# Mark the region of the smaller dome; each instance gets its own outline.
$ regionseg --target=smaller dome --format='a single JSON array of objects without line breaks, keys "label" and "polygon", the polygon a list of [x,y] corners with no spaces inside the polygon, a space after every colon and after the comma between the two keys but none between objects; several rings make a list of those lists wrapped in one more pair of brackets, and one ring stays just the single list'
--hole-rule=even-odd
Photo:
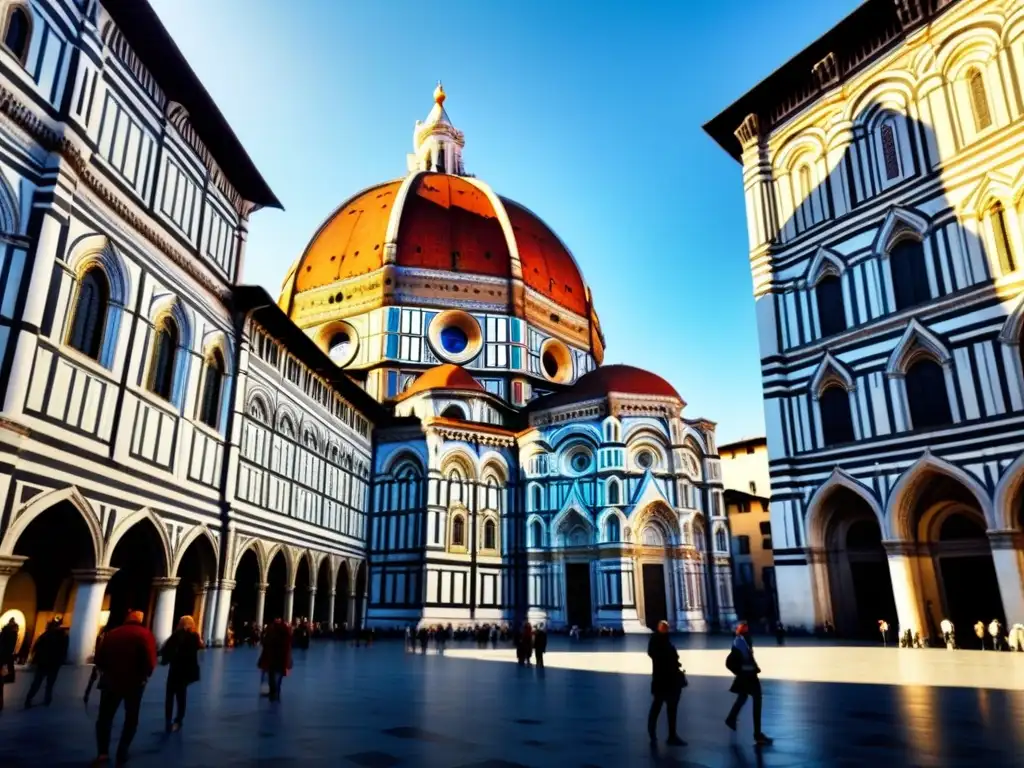
[{"label": "smaller dome", "polygon": [[674,387],[659,375],[636,367],[620,364],[601,366],[579,378],[575,384],[565,391],[547,396],[537,400],[534,409],[541,409],[606,397],[611,393],[631,395],[671,398],[682,403],[682,399]]},{"label": "smaller dome", "polygon": [[461,366],[453,364],[444,364],[429,369],[418,376],[414,382],[397,399],[403,399],[413,395],[433,390],[443,389],[450,390],[467,390],[485,392],[483,386]]}]

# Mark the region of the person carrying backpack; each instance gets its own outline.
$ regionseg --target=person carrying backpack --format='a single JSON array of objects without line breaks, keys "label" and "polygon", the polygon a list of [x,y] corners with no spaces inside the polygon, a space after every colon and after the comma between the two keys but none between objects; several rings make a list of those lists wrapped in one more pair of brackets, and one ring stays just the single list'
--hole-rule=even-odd
[{"label": "person carrying backpack", "polygon": [[736,676],[729,690],[738,696],[725,721],[727,727],[736,731],[738,714],[749,697],[753,700],[753,719],[755,744],[759,746],[771,745],[774,741],[761,731],[762,699],[762,692],[758,675],[760,670],[754,658],[748,624],[742,621],[737,627],[732,647],[726,661],[727,668]]}]

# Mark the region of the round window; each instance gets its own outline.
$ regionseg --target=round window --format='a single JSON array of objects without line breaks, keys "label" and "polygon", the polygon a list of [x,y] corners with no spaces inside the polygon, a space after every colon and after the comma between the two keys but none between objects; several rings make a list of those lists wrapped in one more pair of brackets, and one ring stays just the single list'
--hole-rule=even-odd
[{"label": "round window", "polygon": [[351,350],[351,338],[347,332],[339,331],[332,336],[328,345],[328,354],[333,361],[338,364],[344,364],[348,359],[349,354]]},{"label": "round window", "polygon": [[639,467],[646,469],[652,466],[654,462],[654,458],[651,452],[647,451],[640,451],[636,457],[636,462]]},{"label": "round window", "polygon": [[577,472],[583,472],[590,466],[590,459],[588,454],[581,452],[575,454],[571,457],[570,464],[573,470]]},{"label": "round window", "polygon": [[553,379],[557,377],[559,373],[559,363],[554,353],[549,349],[544,352],[542,356],[542,362],[544,370],[548,377]]},{"label": "round window", "polygon": [[450,325],[442,329],[440,333],[441,344],[448,353],[457,355],[463,352],[468,345],[469,341],[466,332],[458,326]]}]

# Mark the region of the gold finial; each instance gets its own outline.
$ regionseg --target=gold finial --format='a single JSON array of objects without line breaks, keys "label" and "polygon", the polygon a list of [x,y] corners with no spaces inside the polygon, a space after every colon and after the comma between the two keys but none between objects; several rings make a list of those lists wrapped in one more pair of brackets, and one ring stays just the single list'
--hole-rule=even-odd
[{"label": "gold finial", "polygon": [[434,100],[438,105],[442,105],[446,98],[446,94],[444,90],[443,86],[440,80],[438,80],[437,85],[434,91],[433,96]]}]

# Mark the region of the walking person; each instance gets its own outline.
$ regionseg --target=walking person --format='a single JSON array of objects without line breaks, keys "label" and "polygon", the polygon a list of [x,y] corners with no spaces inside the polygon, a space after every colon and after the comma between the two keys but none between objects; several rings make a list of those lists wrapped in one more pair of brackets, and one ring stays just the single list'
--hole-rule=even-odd
[{"label": "walking person", "polygon": [[547,633],[542,623],[538,625],[534,633],[534,652],[538,669],[544,669],[544,655],[547,645]]},{"label": "walking person", "polygon": [[258,661],[258,667],[267,675],[269,687],[269,699],[273,702],[280,701],[280,690],[282,681],[292,667],[292,638],[290,628],[278,617],[268,626],[263,634],[261,654]]},{"label": "walking person", "polygon": [[519,638],[517,650],[518,662],[521,665],[525,664],[530,667],[533,648],[533,637],[532,628],[529,622],[525,622]]},{"label": "walking person", "polygon": [[[165,729],[169,732],[180,730],[185,715],[187,699],[187,687],[200,679],[200,669],[198,661],[198,651],[205,646],[196,631],[195,622],[192,616],[181,616],[177,629],[165,643],[161,651],[161,663],[168,665],[168,672],[165,697]],[[177,716],[173,718],[175,703],[177,704]]]},{"label": "walking person", "polygon": [[670,639],[668,621],[659,621],[656,633],[650,639],[647,653],[652,662],[652,679],[651,686],[652,702],[648,717],[648,731],[652,745],[657,743],[657,724],[663,704],[667,711],[669,736],[667,740],[668,745],[685,747],[687,743],[677,736],[677,716],[678,704],[682,689],[686,684],[685,673],[682,669],[677,650]]},{"label": "walking person", "polygon": [[93,667],[83,697],[83,703],[87,708],[90,695],[93,688],[97,683],[100,677],[100,670],[95,664],[95,658],[106,635],[105,627],[98,635],[93,656]]},{"label": "walking person", "polygon": [[758,675],[760,670],[754,658],[749,628],[746,622],[742,622],[738,625],[730,654],[727,659],[726,666],[736,676],[729,691],[737,694],[736,700],[725,721],[727,726],[735,732],[737,725],[737,719],[741,709],[748,698],[753,699],[753,719],[755,744],[759,746],[771,745],[774,741],[761,731],[762,699],[762,692]]},{"label": "walking person", "polygon": [[51,704],[54,685],[61,667],[66,661],[69,641],[68,634],[64,629],[60,617],[49,621],[47,628],[35,643],[32,652],[34,668],[34,678],[26,697],[25,708],[32,708],[32,701],[46,680],[44,703],[47,707]]},{"label": "walking person", "polygon": [[143,626],[143,612],[129,611],[124,624],[109,631],[97,650],[95,664],[99,669],[102,679],[100,706],[96,725],[97,757],[94,765],[106,765],[109,761],[109,746],[114,717],[123,701],[125,709],[124,724],[117,751],[117,764],[127,762],[127,753],[138,726],[139,712],[145,686],[157,663],[155,639],[150,631]]},{"label": "walking person", "polygon": [[3,692],[4,686],[15,682],[15,653],[17,645],[19,630],[18,625],[13,616],[0,632],[0,711],[2,711],[4,699]]}]

